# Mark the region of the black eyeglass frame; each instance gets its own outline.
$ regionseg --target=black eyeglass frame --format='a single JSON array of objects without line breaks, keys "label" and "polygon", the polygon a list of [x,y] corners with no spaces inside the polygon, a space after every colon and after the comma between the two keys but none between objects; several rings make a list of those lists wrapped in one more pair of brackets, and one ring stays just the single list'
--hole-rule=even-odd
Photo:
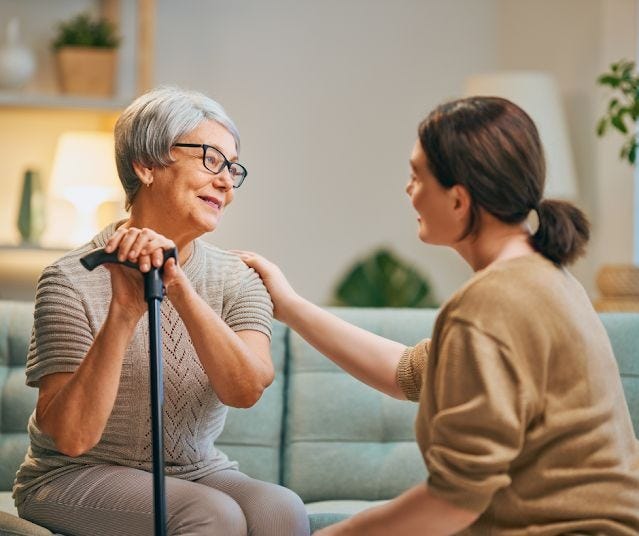
[{"label": "black eyeglass frame", "polygon": [[[229,170],[229,174],[233,177],[231,173],[231,166],[239,166],[244,172],[237,185],[233,180],[233,188],[237,189],[242,185],[248,174],[247,170],[243,165],[238,162],[230,162],[222,152],[218,149],[216,147],[205,144],[183,143],[174,143],[173,147],[203,148],[202,159],[202,164],[206,169],[216,175],[222,172],[225,167]],[[219,170],[215,171],[209,168],[206,164],[206,153],[208,149],[212,149],[221,155],[223,159],[223,163]]]}]

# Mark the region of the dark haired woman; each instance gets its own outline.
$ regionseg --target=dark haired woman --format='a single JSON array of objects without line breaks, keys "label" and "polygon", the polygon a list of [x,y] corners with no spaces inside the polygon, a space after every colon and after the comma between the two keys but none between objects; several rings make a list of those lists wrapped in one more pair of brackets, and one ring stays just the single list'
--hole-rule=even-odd
[{"label": "dark haired woman", "polygon": [[419,237],[423,242],[453,247],[470,265],[476,274],[443,305],[431,338],[411,348],[364,331],[334,317],[298,296],[275,265],[252,253],[238,252],[243,260],[260,273],[273,299],[276,315],[353,376],[390,395],[420,402],[415,431],[429,474],[428,480],[381,506],[363,512],[317,533],[323,536],[343,535],[490,534],[584,534],[631,535],[639,533],[639,452],[615,360],[607,335],[584,290],[564,266],[583,254],[590,226],[581,211],[569,203],[543,199],[545,168],[543,153],[536,127],[526,112],[505,99],[475,96],[440,105],[421,123],[410,161],[412,170],[406,190],[418,215]]}]

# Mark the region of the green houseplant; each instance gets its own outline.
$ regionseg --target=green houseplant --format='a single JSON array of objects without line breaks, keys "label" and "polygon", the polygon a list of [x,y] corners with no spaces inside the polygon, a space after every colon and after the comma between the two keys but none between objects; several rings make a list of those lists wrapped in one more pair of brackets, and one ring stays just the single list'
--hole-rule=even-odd
[{"label": "green houseplant", "polygon": [[436,305],[428,280],[413,267],[385,248],[380,248],[355,263],[337,285],[335,292],[335,300],[338,305],[360,307],[430,307]]},{"label": "green houseplant", "polygon": [[60,23],[52,43],[56,59],[60,83],[63,92],[80,95],[91,96],[108,97],[113,95],[117,58],[117,51],[120,41],[115,28],[108,20],[101,18],[93,18],[88,14],[82,13],[69,20]]},{"label": "green houseplant", "polygon": [[[599,119],[596,129],[598,136],[604,136],[610,131],[615,131],[624,137],[619,154],[621,159],[634,166],[637,160],[638,140],[637,120],[639,119],[639,74],[634,61],[623,59],[610,65],[609,71],[602,74],[596,79],[598,84],[609,89],[610,94],[604,115]],[[639,175],[635,168],[634,172],[633,251],[633,265],[604,265],[597,275],[597,281],[602,297],[598,304],[599,310],[622,310],[639,311]]]}]

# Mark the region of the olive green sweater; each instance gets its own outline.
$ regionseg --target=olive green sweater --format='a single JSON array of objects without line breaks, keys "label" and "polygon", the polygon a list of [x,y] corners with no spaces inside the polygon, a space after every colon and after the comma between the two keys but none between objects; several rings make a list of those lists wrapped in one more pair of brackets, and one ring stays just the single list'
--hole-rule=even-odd
[{"label": "olive green sweater", "polygon": [[482,513],[476,522],[461,534],[535,535],[578,534],[639,535],[639,445],[633,430],[616,363],[607,334],[581,285],[565,270],[536,254],[493,264],[477,274],[445,304],[435,324],[433,338],[405,351],[398,369],[398,380],[408,399],[420,400],[415,433],[429,472],[428,485],[432,493],[459,507]]}]

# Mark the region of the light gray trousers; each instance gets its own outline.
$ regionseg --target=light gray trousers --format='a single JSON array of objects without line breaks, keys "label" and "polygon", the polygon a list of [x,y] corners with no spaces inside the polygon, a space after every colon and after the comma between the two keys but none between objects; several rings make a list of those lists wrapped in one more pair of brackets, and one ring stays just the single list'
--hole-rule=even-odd
[{"label": "light gray trousers", "polygon": [[[278,485],[253,479],[236,470],[223,470],[193,482],[166,476],[167,532],[168,536],[305,536],[309,534],[309,523],[305,508],[300,498],[290,490]],[[152,474],[141,470],[118,466],[91,466],[62,476],[40,487],[21,504],[19,511],[21,517],[67,536],[153,536]]]}]

